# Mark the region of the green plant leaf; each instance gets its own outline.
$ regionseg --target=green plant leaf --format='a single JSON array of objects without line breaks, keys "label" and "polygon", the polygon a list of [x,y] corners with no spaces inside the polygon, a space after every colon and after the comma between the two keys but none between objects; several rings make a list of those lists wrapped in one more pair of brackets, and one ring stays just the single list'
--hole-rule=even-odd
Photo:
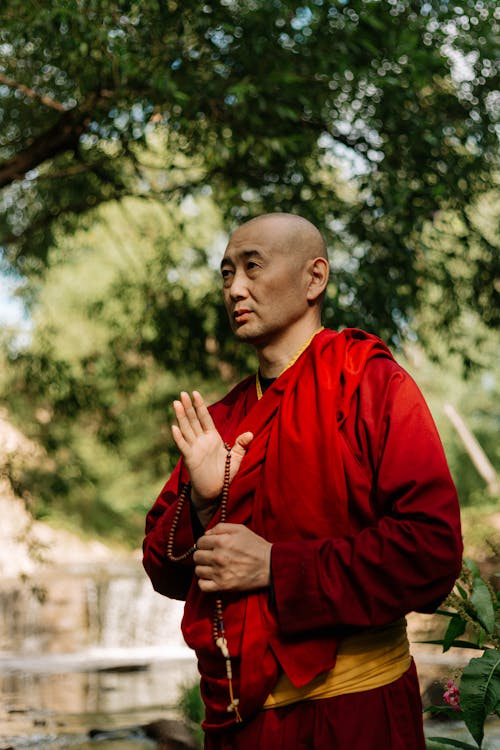
[{"label": "green plant leaf", "polygon": [[448,744],[441,741],[438,741],[434,738],[426,738],[426,750],[448,750],[449,746]]},{"label": "green plant leaf", "polygon": [[453,617],[457,616],[456,615],[456,612],[449,611],[440,609],[437,609],[435,613],[442,616]]},{"label": "green plant leaf", "polygon": [[471,571],[474,577],[474,578],[478,578],[481,576],[479,568],[476,563],[472,560],[468,558],[464,558],[463,562],[466,567]]},{"label": "green plant leaf", "polygon": [[477,614],[477,618],[481,624],[486,629],[488,633],[493,633],[495,625],[495,614],[491,595],[487,585],[481,578],[475,578],[473,584],[471,598],[471,602],[475,609]]},{"label": "green plant leaf", "polygon": [[461,596],[464,600],[467,600],[468,594],[467,596],[467,591],[457,582],[455,585]]},{"label": "green plant leaf", "polygon": [[468,743],[458,740],[451,739],[447,738],[437,737],[430,737],[426,739],[426,744],[427,750],[445,750],[449,747],[456,747],[461,748],[465,750],[477,750],[477,747]]},{"label": "green plant leaf", "polygon": [[486,649],[481,657],[471,659],[468,665],[464,668],[460,683],[460,702],[462,714],[466,725],[480,748],[484,734],[484,724],[487,716],[495,711],[500,701],[500,652],[495,649]]},{"label": "green plant leaf", "polygon": [[453,644],[456,638],[461,635],[465,632],[466,625],[465,621],[461,619],[461,617],[457,615],[450,620],[449,624],[443,639],[443,652],[447,651]]},{"label": "green plant leaf", "polygon": [[[463,648],[479,650],[483,650],[483,648],[474,643],[469,641],[459,640],[455,640],[451,645],[458,648]],[[422,643],[436,645],[443,645],[443,639],[436,639],[438,640],[415,641],[415,643]]]},{"label": "green plant leaf", "polygon": [[431,705],[422,709],[424,714],[428,713],[442,718],[446,718],[451,720],[455,720],[460,717],[460,713],[456,711],[452,707],[444,704],[440,705]]}]

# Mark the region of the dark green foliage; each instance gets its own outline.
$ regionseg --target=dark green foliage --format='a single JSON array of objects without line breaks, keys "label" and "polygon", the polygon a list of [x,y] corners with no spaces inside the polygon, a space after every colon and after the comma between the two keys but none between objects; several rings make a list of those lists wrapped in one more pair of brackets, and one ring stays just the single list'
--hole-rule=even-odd
[{"label": "dark green foliage", "polygon": [[18,494],[26,498],[35,516],[59,517],[79,528],[140,546],[145,514],[177,460],[177,452],[170,435],[169,424],[173,419],[172,402],[182,388],[200,388],[210,403],[214,401],[248,369],[250,352],[236,347],[220,304],[215,304],[215,272],[209,268],[206,248],[212,240],[214,210],[204,209],[202,227],[183,229],[179,216],[135,201],[124,214],[115,205],[95,214],[93,227],[62,243],[39,288],[32,342],[24,348],[8,342],[1,394],[18,426],[44,449],[47,457],[33,466],[10,466],[8,473]]},{"label": "dark green foliage", "polygon": [[199,745],[200,749],[203,747],[203,732],[201,729],[201,723],[204,719],[205,711],[200,692],[199,680],[192,684],[187,684],[181,687],[181,694],[178,704],[183,717],[193,729]]},{"label": "dark green foliage", "polygon": [[[414,313],[429,302],[427,284],[436,282],[441,290],[438,318],[443,332],[455,337],[463,310],[474,309],[489,327],[498,324],[495,285],[497,243],[475,222],[474,201],[492,187],[497,145],[495,104],[498,19],[494,0],[468,0],[458,6],[444,2],[314,1],[299,6],[286,0],[263,2],[128,1],[78,0],[42,4],[7,0],[2,5],[0,31],[2,47],[0,94],[2,109],[0,148],[0,184],[3,188],[0,236],[8,261],[25,272],[42,268],[61,228],[70,233],[95,205],[127,195],[158,196],[173,202],[192,192],[211,190],[230,224],[270,209],[298,211],[318,224],[329,240],[337,276],[328,307],[328,323],[361,325],[396,343],[408,333]],[[465,286],[446,251],[428,249],[421,230],[442,211],[461,218],[452,252],[468,259],[469,279]]]},{"label": "dark green foliage", "polygon": [[454,644],[455,640],[465,632],[466,624],[461,618],[457,616],[453,616],[451,619],[442,642],[443,652],[447,651]]},{"label": "dark green foliage", "polygon": [[476,612],[478,620],[481,625],[488,634],[492,635],[495,630],[495,608],[490,589],[480,577],[476,576],[473,582],[470,601]]},{"label": "dark green foliage", "polygon": [[[448,717],[458,716],[463,719],[478,747],[482,746],[485,722],[489,715],[500,712],[500,596],[489,583],[484,580],[478,567],[472,560],[466,560],[460,577],[453,591],[445,602],[445,608],[437,613],[451,619],[443,639],[431,643],[441,643],[445,652],[451,646],[476,648],[483,651],[480,657],[471,659],[462,672],[459,685],[460,709],[458,714],[449,706],[435,706],[429,708],[435,713],[445,713]],[[469,748],[474,746],[449,739],[433,737],[429,739],[428,749],[437,748],[441,745]],[[456,639],[467,630],[470,635],[470,643]]]},{"label": "dark green foliage", "polygon": [[485,719],[491,714],[500,711],[500,651],[495,649],[486,649],[480,658],[472,658],[464,670],[460,682],[460,692],[463,718],[468,728],[480,748],[483,740]]},{"label": "dark green foliage", "polygon": [[[461,576],[458,581],[454,590],[447,599],[443,609],[438,610],[438,614],[451,618],[443,640],[434,642],[443,644],[443,650],[447,650],[450,646],[461,645],[460,641],[450,640],[451,634],[451,628],[456,634],[456,638],[462,635],[467,627],[469,634],[469,642],[466,647],[475,647],[484,648],[488,643],[497,649],[500,645],[500,624],[498,620],[500,612],[500,602],[490,583],[485,582],[478,567],[472,560],[466,558]],[[459,627],[458,620],[462,623],[463,627]]]},{"label": "dark green foliage", "polygon": [[426,750],[449,750],[449,748],[460,748],[463,750],[477,750],[477,746],[461,741],[448,738],[434,737],[426,739]]},{"label": "dark green foliage", "polygon": [[[5,0],[0,7],[0,236],[4,268],[16,269],[25,280],[24,297],[34,317],[32,343],[24,348],[8,340],[1,395],[21,428],[47,451],[43,469],[16,469],[11,476],[38,515],[56,512],[101,533],[109,509],[109,532],[138,543],[143,515],[177,458],[169,434],[171,402],[181,388],[200,388],[212,402],[255,363],[250,352],[233,341],[220,301],[217,264],[225,230],[260,211],[297,211],[314,221],[327,237],[334,271],[325,306],[325,323],[330,326],[356,325],[375,332],[397,346],[416,332],[430,354],[445,360],[451,347],[469,371],[481,359],[484,341],[498,322],[494,283],[498,253],[497,215],[494,202],[496,146],[494,98],[497,19],[493,0],[460,4],[370,1],[297,3],[226,0],[218,2],[63,0],[47,3]],[[450,456],[465,502],[480,495],[475,473],[458,449]],[[495,426],[487,397],[475,433],[492,445]],[[183,212],[187,197],[203,209],[193,215]],[[450,74],[462,55],[466,61],[464,75]]]},{"label": "dark green foliage", "polygon": [[[500,424],[500,412],[496,405],[500,403],[500,385],[496,372],[498,337],[495,333],[482,336],[483,342],[481,347],[474,345],[474,330],[468,336],[465,332],[457,342],[465,351],[469,351],[484,366],[469,372],[467,378],[462,377],[463,365],[459,356],[450,354],[438,331],[429,329],[428,334],[440,348],[441,361],[436,363],[423,356],[419,347],[414,353],[411,346],[407,347],[408,357],[399,360],[410,372],[423,392],[436,422],[444,445],[450,470],[457,488],[462,509],[490,504],[494,506],[498,498],[488,493],[484,479],[479,473],[450,419],[445,413],[444,406],[448,403],[452,404],[464,420],[471,433],[475,436],[496,471],[500,472],[500,445],[498,439]],[[426,311],[422,315],[429,326],[432,310],[427,317]]]}]

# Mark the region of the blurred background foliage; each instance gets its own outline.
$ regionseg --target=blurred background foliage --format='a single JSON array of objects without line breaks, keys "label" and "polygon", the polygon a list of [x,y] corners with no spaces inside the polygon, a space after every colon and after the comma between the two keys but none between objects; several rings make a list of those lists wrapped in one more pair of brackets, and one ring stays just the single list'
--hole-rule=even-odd
[{"label": "blurred background foliage", "polygon": [[460,3],[377,0],[295,3],[281,0],[157,1],[58,0],[49,4],[4,0],[0,12],[0,240],[3,273],[13,277],[30,319],[26,331],[3,330],[1,392],[12,420],[44,447],[46,459],[31,467],[10,465],[10,479],[38,516],[47,516],[137,544],[147,509],[175,458],[169,433],[170,403],[181,388],[198,387],[212,401],[256,364],[251,353],[233,342],[219,300],[218,263],[230,228],[259,212],[279,210],[298,212],[313,221],[327,238],[333,273],[325,309],[325,323],[333,327],[355,325],[379,334],[402,355],[434,408],[464,505],[482,503],[485,488],[441,410],[444,399],[455,403],[493,463],[499,465],[496,360],[499,315],[498,150],[498,6],[492,0],[469,0]]}]

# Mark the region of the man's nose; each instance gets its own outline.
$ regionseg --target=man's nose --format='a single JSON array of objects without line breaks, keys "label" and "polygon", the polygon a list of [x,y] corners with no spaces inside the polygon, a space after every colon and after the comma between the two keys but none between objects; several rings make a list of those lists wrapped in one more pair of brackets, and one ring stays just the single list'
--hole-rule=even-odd
[{"label": "man's nose", "polygon": [[245,275],[241,271],[236,270],[233,276],[231,285],[229,291],[230,296],[233,301],[247,297],[247,288]]}]

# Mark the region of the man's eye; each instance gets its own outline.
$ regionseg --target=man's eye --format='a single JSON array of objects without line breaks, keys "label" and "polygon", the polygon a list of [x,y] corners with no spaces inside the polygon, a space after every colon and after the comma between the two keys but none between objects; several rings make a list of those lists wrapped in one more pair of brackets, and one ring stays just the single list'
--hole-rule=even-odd
[{"label": "man's eye", "polygon": [[256,262],[252,261],[248,261],[247,265],[247,269],[250,270],[251,270],[258,267],[258,265]]},{"label": "man's eye", "polygon": [[230,269],[225,269],[221,271],[221,274],[223,281],[226,281],[230,279],[233,273]]}]

